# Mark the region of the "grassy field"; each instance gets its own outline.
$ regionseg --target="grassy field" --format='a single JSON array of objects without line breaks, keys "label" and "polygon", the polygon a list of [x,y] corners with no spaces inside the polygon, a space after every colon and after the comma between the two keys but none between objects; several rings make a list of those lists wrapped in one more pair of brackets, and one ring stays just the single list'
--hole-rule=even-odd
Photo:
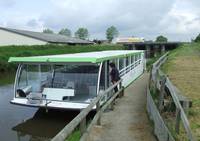
[{"label": "grassy field", "polygon": [[191,99],[193,103],[192,107],[189,112],[189,118],[191,126],[192,129],[194,133],[198,140],[200,140],[200,89],[200,44],[196,43],[192,43],[190,44],[185,44],[178,48],[170,52],[168,61],[166,62],[162,68],[164,72],[168,75],[170,79],[173,83],[182,93],[184,95],[190,99]]},{"label": "grassy field", "polygon": [[24,56],[32,56],[45,55],[64,54],[74,53],[87,52],[97,51],[108,50],[119,50],[126,49],[122,46],[118,45],[85,45],[83,46],[79,45],[75,46],[63,45],[54,45],[48,44],[50,45],[46,45],[26,46],[10,46],[0,47],[0,85],[4,84],[8,84],[13,82],[14,78],[13,76],[14,76],[16,68],[16,64],[10,63],[8,63],[8,61],[9,57]]}]

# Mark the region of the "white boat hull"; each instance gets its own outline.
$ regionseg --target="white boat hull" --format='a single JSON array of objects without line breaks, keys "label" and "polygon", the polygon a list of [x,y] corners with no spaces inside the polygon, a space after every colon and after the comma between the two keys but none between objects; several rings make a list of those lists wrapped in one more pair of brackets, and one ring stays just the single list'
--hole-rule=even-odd
[{"label": "white boat hull", "polygon": [[[87,103],[80,103],[66,102],[62,101],[64,102],[58,101],[49,101],[47,102],[48,104],[46,105],[46,101],[43,101],[39,104],[30,104],[28,101],[28,99],[16,98],[15,98],[10,102],[13,104],[26,106],[33,107],[51,108],[56,109],[80,109],[78,110],[86,108],[89,104]],[[95,107],[94,108],[95,110]]]}]

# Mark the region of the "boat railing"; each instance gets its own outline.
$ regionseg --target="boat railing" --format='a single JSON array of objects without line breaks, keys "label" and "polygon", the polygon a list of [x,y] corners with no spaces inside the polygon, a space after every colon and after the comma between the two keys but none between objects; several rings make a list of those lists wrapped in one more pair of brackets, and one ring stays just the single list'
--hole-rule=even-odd
[{"label": "boat railing", "polygon": [[[67,139],[79,125],[81,136],[81,141],[85,141],[87,138],[89,133],[94,125],[100,125],[101,123],[101,116],[104,111],[109,107],[112,109],[116,98],[118,97],[122,97],[124,94],[124,89],[122,86],[122,79],[104,91],[99,93],[97,97],[91,101],[91,103],[84,109],[68,124],[51,140],[54,141],[63,141]],[[100,106],[101,99],[108,94],[113,92],[113,89],[118,86],[119,84],[119,91],[113,94],[103,105],[104,106]],[[95,106],[96,106],[96,113],[93,119],[87,127],[87,123],[86,118],[90,111],[92,111]]]},{"label": "boat railing", "polygon": [[119,71],[120,75],[121,76],[122,76],[131,70],[137,67],[140,63],[141,59],[139,60],[138,60],[124,68]]}]

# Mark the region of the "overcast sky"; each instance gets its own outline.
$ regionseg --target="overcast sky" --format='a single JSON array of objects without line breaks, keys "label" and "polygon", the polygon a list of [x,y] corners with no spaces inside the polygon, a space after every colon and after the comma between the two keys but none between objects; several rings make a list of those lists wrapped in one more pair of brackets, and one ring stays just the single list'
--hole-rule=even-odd
[{"label": "overcast sky", "polygon": [[156,36],[161,35],[167,36],[170,41],[189,41],[200,33],[200,0],[0,0],[0,26],[7,27],[37,31],[41,31],[45,28],[50,28],[56,32],[60,30],[61,28],[66,27],[72,30],[72,32],[76,31],[78,27],[84,27],[88,29],[90,34],[90,39],[98,38],[103,40],[105,37],[105,32],[108,27],[112,25],[116,26],[120,33],[120,37],[134,36],[143,37],[147,40],[154,40]]}]

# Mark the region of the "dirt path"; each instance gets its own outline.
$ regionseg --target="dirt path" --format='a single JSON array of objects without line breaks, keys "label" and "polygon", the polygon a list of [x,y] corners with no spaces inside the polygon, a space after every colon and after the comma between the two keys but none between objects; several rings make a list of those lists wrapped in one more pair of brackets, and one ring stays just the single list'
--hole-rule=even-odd
[{"label": "dirt path", "polygon": [[149,75],[145,74],[137,80],[127,88],[126,88],[125,92],[125,96],[121,99],[117,101],[113,111],[105,112],[102,117],[102,126],[95,126],[92,131],[89,137],[88,141],[156,141],[155,137],[153,135],[153,131],[147,116],[145,107],[146,105],[146,87],[148,79],[148,76]]}]

